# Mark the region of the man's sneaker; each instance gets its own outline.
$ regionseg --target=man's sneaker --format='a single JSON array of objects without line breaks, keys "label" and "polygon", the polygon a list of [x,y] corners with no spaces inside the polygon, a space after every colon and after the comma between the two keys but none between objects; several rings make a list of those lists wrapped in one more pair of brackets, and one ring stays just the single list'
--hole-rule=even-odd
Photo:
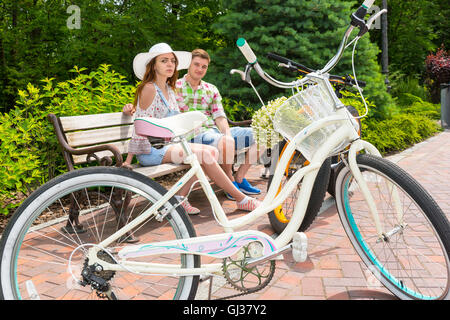
[{"label": "man's sneaker", "polygon": [[[233,196],[230,196],[232,195],[226,192],[225,193],[226,197],[230,200],[234,201],[235,200]],[[233,184],[238,190],[243,191],[241,190],[240,189],[237,182],[235,181],[232,182]]]},{"label": "man's sneaker", "polygon": [[256,209],[261,203],[261,202],[256,199],[249,197],[246,198],[248,199],[246,203],[242,204],[238,202],[236,202],[237,206],[238,209],[246,211],[252,211]]},{"label": "man's sneaker", "polygon": [[187,199],[183,201],[182,200],[181,205],[189,215],[196,215],[200,213],[200,210],[198,208],[194,207],[189,203]]},{"label": "man's sneaker", "polygon": [[236,182],[236,183],[238,187],[244,194],[251,195],[256,195],[261,193],[260,189],[254,187],[244,178],[241,183]]}]

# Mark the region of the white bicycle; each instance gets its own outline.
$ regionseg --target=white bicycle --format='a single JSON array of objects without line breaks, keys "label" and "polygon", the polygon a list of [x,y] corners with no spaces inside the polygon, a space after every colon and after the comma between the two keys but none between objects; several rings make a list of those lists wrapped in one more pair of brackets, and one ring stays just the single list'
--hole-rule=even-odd
[{"label": "white bicycle", "polygon": [[[323,162],[332,155],[339,154],[346,164],[336,176],[336,201],[341,221],[356,251],[372,272],[393,294],[403,299],[449,299],[449,273],[450,225],[443,212],[426,191],[401,168],[381,158],[376,148],[358,136],[358,124],[334,93],[326,74],[338,62],[352,30],[359,26],[361,36],[374,19],[364,22],[364,16],[374,1],[367,0],[355,13],[337,54],[323,69],[290,83],[279,82],[265,73],[245,40],[238,40],[239,47],[258,74],[274,85],[286,88],[302,88],[282,106],[275,116],[273,126],[290,141],[280,160],[266,196],[258,208],[244,216],[228,219],[200,166],[199,161],[190,150],[186,137],[206,119],[201,113],[191,112],[164,119],[136,118],[136,129],[143,135],[172,136],[172,143],[181,143],[187,155],[185,160],[192,168],[168,191],[149,178],[128,170],[110,167],[95,167],[73,171],[55,178],[36,190],[18,209],[3,234],[0,246],[0,293],[2,299],[83,299],[96,298],[119,299],[194,299],[201,275],[223,275],[234,288],[245,294],[259,290],[269,283],[275,270],[275,262],[284,252],[291,251],[296,262],[306,260],[307,240],[305,234],[298,232],[304,216],[316,176]],[[190,220],[173,196],[193,176],[197,177],[212,207],[215,219],[225,232],[197,235]],[[274,239],[265,233],[254,230],[237,230],[280,206],[301,181],[301,187],[294,212],[285,230]],[[297,170],[278,194],[284,169],[297,148],[311,163]],[[66,227],[75,211],[80,224],[70,229]]]}]

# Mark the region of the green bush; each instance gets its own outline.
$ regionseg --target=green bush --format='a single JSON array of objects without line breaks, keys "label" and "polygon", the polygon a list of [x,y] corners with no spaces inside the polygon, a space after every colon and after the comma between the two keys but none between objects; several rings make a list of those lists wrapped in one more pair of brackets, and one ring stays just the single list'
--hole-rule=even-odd
[{"label": "green bush", "polygon": [[371,119],[369,119],[364,123],[362,133],[362,138],[373,144],[383,154],[388,152],[399,151],[408,147],[431,136],[440,130],[437,122],[425,116],[416,114],[398,114],[389,119],[378,121]]},{"label": "green bush", "polygon": [[233,121],[239,121],[252,119],[252,116],[255,111],[254,109],[246,105],[241,101],[234,100],[226,97],[225,96],[222,100],[222,104],[226,114],[229,119]]},{"label": "green bush", "polygon": [[69,71],[75,74],[74,78],[65,82],[54,83],[54,79],[42,79],[43,86],[39,88],[29,84],[25,90],[19,90],[16,105],[8,113],[0,114],[0,178],[2,185],[0,192],[0,213],[7,214],[20,202],[19,198],[23,194],[27,195],[38,186],[66,170],[65,164],[52,126],[47,119],[48,113],[53,113],[59,116],[66,116],[121,111],[124,104],[133,100],[135,90],[135,86],[129,85],[123,76],[110,69],[108,65],[101,65],[97,70],[86,74],[86,68],[75,68]]},{"label": "green bush", "polygon": [[441,116],[440,110],[441,106],[438,104],[434,104],[429,102],[418,100],[417,100],[413,102],[409,106],[405,107],[402,109],[404,113],[411,114],[420,115],[435,120],[439,120]]},{"label": "green bush", "polygon": [[[390,152],[399,151],[408,147],[431,136],[441,129],[435,120],[440,119],[440,106],[429,102],[423,101],[421,98],[409,93],[403,93],[409,99],[407,104],[403,106],[398,106],[396,110],[393,110],[388,118],[380,120],[375,117],[377,107],[370,101],[366,100],[369,110],[367,117],[361,118],[362,126],[362,138],[375,145],[379,150],[383,154]],[[341,99],[344,104],[354,106],[357,110],[361,116],[366,112],[365,107],[358,93],[354,93],[347,91],[342,91],[343,98]]]},{"label": "green bush", "polygon": [[407,76],[399,72],[395,72],[390,75],[390,79],[392,88],[390,92],[394,98],[397,105],[403,106],[407,106],[414,102],[418,101],[430,101],[431,97],[426,87],[420,85],[418,77],[412,76]]}]

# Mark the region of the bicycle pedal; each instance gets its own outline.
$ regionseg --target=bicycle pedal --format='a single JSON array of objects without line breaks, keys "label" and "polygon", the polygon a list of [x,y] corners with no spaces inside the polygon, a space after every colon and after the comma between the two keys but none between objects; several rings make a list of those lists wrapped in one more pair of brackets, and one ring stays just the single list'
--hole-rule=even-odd
[{"label": "bicycle pedal", "polygon": [[306,261],[307,257],[307,237],[305,233],[301,232],[296,232],[293,237],[292,248],[292,253],[293,257],[296,262],[302,262]]}]

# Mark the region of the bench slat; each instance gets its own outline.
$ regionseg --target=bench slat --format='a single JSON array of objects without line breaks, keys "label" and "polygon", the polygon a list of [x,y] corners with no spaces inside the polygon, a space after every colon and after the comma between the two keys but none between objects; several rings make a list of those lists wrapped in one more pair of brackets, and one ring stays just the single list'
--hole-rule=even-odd
[{"label": "bench slat", "polygon": [[166,175],[175,172],[180,171],[184,169],[188,169],[190,166],[186,164],[170,164],[166,163],[168,164],[163,164],[155,166],[150,166],[144,167],[137,165],[133,165],[133,171],[135,171],[151,178],[154,178]]},{"label": "bench slat", "polygon": [[115,113],[108,113],[78,116],[60,117],[61,124],[64,132],[79,130],[91,129],[129,124],[133,124],[133,117],[124,115],[122,112],[117,112]]},{"label": "bench slat", "polygon": [[132,137],[131,136],[133,131],[133,125],[125,125],[127,126],[114,127],[98,129],[82,131],[70,132],[66,134],[68,144],[72,147],[90,146],[91,145],[102,144],[115,141],[128,139]]}]

